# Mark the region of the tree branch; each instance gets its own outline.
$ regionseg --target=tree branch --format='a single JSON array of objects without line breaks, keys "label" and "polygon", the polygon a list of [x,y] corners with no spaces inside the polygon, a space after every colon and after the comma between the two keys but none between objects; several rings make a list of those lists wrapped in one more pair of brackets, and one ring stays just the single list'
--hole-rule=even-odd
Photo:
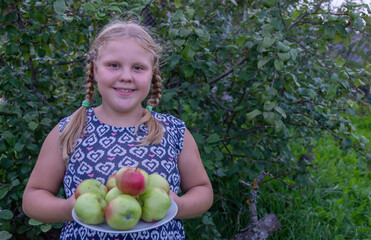
[{"label": "tree branch", "polygon": [[[305,12],[305,13],[301,15],[298,19],[289,26],[288,29],[291,29],[292,28],[297,24],[305,17],[308,15],[308,12]],[[317,14],[320,9],[321,6],[324,0],[321,0],[318,4],[315,9],[315,12],[312,14]]]},{"label": "tree branch", "polygon": [[222,74],[220,75],[208,82],[208,84],[213,84],[220,80],[221,79],[227,76],[234,71],[235,68],[243,63],[247,60],[247,57],[244,58],[240,60],[233,66],[228,70]]},{"label": "tree branch", "polygon": [[[249,206],[250,221],[248,226],[242,230],[240,234],[239,234],[232,239],[237,240],[250,240],[254,239],[259,240],[265,240],[276,231],[282,228],[282,226],[279,220],[275,214],[269,214],[263,217],[262,219],[258,220],[256,205],[257,194],[259,187],[266,175],[272,175],[268,172],[262,171],[254,180],[251,186],[250,198],[247,202]],[[247,185],[251,185],[241,181],[239,181]]]}]

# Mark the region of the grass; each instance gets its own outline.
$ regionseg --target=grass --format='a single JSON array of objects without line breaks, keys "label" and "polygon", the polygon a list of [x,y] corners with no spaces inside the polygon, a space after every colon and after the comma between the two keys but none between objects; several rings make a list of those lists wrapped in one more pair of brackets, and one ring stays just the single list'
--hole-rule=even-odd
[{"label": "grass", "polygon": [[[263,194],[261,200],[263,205],[272,205],[270,210],[277,214],[284,228],[269,239],[333,239],[337,240],[350,239],[364,240],[371,239],[371,186],[370,188],[371,173],[367,166],[367,162],[358,158],[355,152],[351,151],[344,153],[329,136],[324,136],[317,142],[315,150],[315,158],[312,163],[317,166],[317,170],[313,169],[310,170],[310,184],[299,191],[291,190],[282,184],[276,183],[270,186],[266,186],[261,192],[268,191],[271,195]],[[367,139],[371,139],[371,115],[362,119],[357,120],[353,119],[356,129],[356,134],[365,136]],[[269,200],[265,198],[269,196]]]},{"label": "grass", "polygon": [[[298,190],[293,189],[288,186],[273,180],[261,186],[258,196],[257,208],[261,217],[269,213],[276,213],[283,227],[268,239],[273,240],[364,240],[371,240],[371,190],[370,186],[371,172],[368,168],[366,160],[360,159],[354,151],[343,152],[337,145],[331,136],[324,136],[316,142],[315,153],[315,158],[310,162],[318,168],[310,168],[306,186]],[[241,199],[249,199],[248,192],[245,188],[236,189],[237,178],[231,184],[225,183],[217,189],[225,190],[218,195],[226,196],[224,205],[222,198],[215,198],[214,208],[209,212],[198,218],[185,221],[187,239],[231,239],[238,231],[238,226],[246,227],[248,223],[247,205],[242,205]],[[362,135],[371,141],[371,115],[360,119],[353,119],[353,123],[356,129],[356,135]],[[303,150],[297,145],[299,152]],[[216,206],[224,206],[222,210]]]}]

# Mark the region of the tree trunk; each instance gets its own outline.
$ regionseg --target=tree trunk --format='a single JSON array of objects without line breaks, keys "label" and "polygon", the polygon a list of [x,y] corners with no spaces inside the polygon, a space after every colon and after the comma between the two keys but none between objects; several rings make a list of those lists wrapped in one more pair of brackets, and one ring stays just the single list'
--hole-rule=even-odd
[{"label": "tree trunk", "polygon": [[280,222],[276,215],[274,214],[269,214],[264,217],[260,219],[256,225],[250,224],[247,228],[243,229],[240,233],[233,238],[233,240],[264,240],[268,238],[271,235],[282,227]]},{"label": "tree trunk", "polygon": [[251,198],[247,201],[249,205],[249,209],[250,221],[247,227],[241,231],[238,235],[234,236],[233,240],[265,240],[271,235],[282,227],[280,222],[278,218],[275,214],[269,214],[263,217],[262,219],[258,220],[257,210],[256,207],[257,195],[259,187],[266,175],[270,175],[268,172],[262,171],[254,181],[251,185],[242,181],[241,182],[251,187],[250,197]]}]

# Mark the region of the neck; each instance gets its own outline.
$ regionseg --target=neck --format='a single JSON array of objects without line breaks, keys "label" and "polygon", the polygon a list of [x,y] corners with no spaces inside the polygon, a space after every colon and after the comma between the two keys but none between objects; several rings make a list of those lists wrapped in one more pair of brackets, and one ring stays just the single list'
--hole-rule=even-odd
[{"label": "neck", "polygon": [[101,105],[94,109],[95,114],[99,120],[108,125],[116,127],[135,127],[143,116],[144,114],[144,109],[141,107],[128,112],[127,111],[123,112],[119,112],[110,110],[111,109],[106,109]]}]

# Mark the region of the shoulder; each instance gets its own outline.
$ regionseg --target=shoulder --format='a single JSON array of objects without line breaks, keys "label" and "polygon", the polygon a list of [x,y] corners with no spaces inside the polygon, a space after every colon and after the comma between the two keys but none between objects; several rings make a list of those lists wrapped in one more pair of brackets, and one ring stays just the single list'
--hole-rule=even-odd
[{"label": "shoulder", "polygon": [[[66,117],[62,118],[59,122],[58,127],[59,125],[59,132],[62,132],[66,127],[71,120],[73,113],[72,114]],[[93,112],[93,108],[91,108],[86,110],[87,115],[87,119],[88,121],[91,117],[90,118],[89,113],[92,113]]]},{"label": "shoulder", "polygon": [[173,116],[174,115],[160,113],[152,111],[152,114],[155,118],[156,119],[163,124],[165,133],[164,138],[165,139],[178,150],[178,155],[183,147],[183,145],[184,135],[186,130],[186,126],[185,122]]},{"label": "shoulder", "polygon": [[185,128],[185,122],[177,118],[170,114],[166,114],[160,113],[153,111],[152,110],[152,115],[159,121],[165,125],[168,126],[174,126],[180,128]]}]

